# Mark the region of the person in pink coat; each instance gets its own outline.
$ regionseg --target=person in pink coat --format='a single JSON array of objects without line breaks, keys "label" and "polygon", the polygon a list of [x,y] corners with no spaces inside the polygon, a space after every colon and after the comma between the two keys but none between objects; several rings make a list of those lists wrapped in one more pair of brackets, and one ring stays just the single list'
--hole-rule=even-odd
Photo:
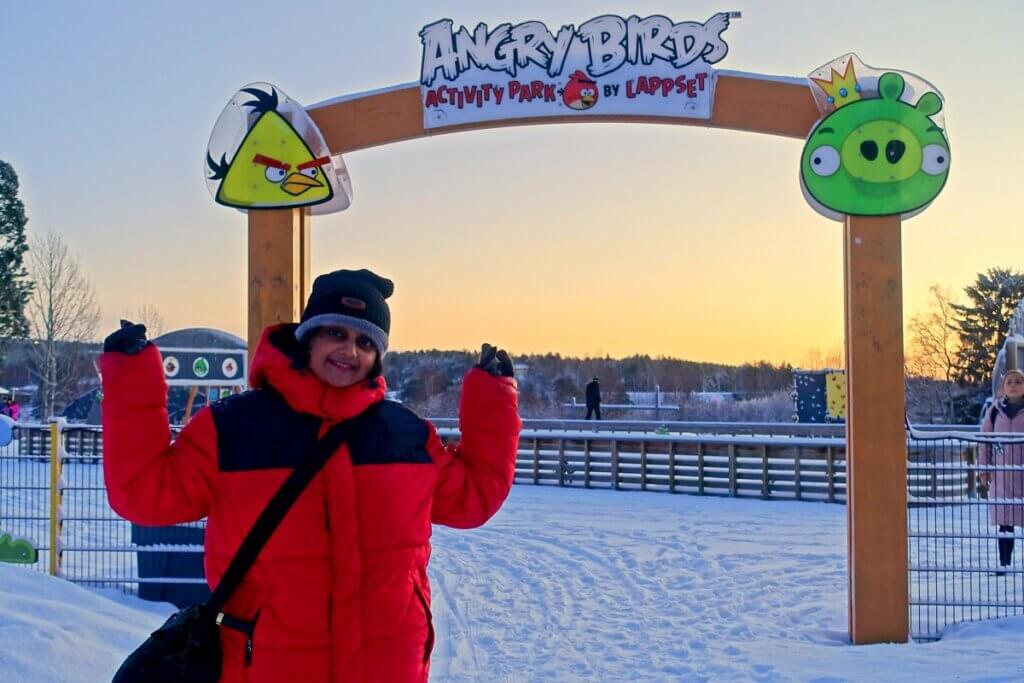
[{"label": "person in pink coat", "polygon": [[20,419],[20,406],[12,396],[8,396],[5,400],[5,403],[0,413],[9,417],[16,422]]},{"label": "person in pink coat", "polygon": [[[1018,466],[1021,470],[1000,470],[981,473],[981,482],[989,486],[989,506],[991,523],[998,526],[1000,534],[1010,534],[1009,538],[999,538],[998,543],[1000,570],[996,575],[1003,575],[1002,568],[1008,567],[1011,563],[1014,546],[1014,527],[1024,527],[1024,443],[994,445],[982,444],[979,464],[985,466]],[[1014,369],[1006,372],[1000,385],[999,396],[984,419],[982,426],[982,432],[1011,433],[1024,433],[1024,372]]]}]

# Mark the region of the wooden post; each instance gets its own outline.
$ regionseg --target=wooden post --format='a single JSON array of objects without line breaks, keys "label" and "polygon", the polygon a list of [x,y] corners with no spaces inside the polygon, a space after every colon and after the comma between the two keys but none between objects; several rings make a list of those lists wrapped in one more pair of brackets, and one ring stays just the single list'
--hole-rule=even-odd
[{"label": "wooden post", "polygon": [[533,484],[539,484],[540,479],[539,475],[540,471],[540,459],[539,438],[534,437],[533,458]]},{"label": "wooden post", "polygon": [[566,459],[564,438],[559,438],[559,447],[558,464],[559,470],[558,474],[559,486],[566,486],[566,479],[567,463]]},{"label": "wooden post", "polygon": [[769,473],[769,465],[766,445],[762,445],[761,448],[762,472],[762,479],[761,486],[763,498],[770,498]]},{"label": "wooden post", "polygon": [[704,444],[701,442],[697,444],[697,462],[698,494],[703,496],[704,492]]},{"label": "wooden post", "polygon": [[619,454],[618,441],[614,439],[611,444],[610,469],[612,489],[618,490],[620,486],[619,483]]},{"label": "wooden post", "polygon": [[585,439],[584,442],[584,485],[586,488],[590,488],[591,480],[591,464],[590,441]]},{"label": "wooden post", "polygon": [[248,216],[249,236],[249,256],[248,347],[250,362],[264,328],[272,324],[298,321],[310,286],[310,228],[311,218],[308,208],[293,209],[250,211]]},{"label": "wooden post", "polygon": [[899,216],[883,217],[847,217],[845,224],[845,316],[847,371],[847,490],[850,636],[854,644],[907,641],[909,629],[908,599],[907,498],[907,458],[905,424],[901,254],[901,224]]},{"label": "wooden post", "polygon": [[828,496],[828,502],[835,502],[835,477],[834,454],[832,447],[828,447],[826,451],[826,472]]},{"label": "wooden post", "polygon": [[728,466],[729,488],[729,494],[734,497],[738,495],[737,467],[736,450],[734,444],[728,444]]},{"label": "wooden post", "polygon": [[640,478],[641,490],[646,490],[647,486],[647,478],[648,456],[647,441],[641,441],[640,466]]},{"label": "wooden post", "polygon": [[802,448],[797,446],[794,463],[794,490],[795,498],[799,501],[802,497],[802,482],[801,459]]},{"label": "wooden post", "polygon": [[194,385],[190,386],[182,420],[182,424],[187,424],[191,418],[192,412],[194,405],[195,399],[198,393],[198,386]]},{"label": "wooden post", "polygon": [[668,471],[669,483],[669,491],[674,493],[676,488],[676,443],[673,441],[669,443]]}]

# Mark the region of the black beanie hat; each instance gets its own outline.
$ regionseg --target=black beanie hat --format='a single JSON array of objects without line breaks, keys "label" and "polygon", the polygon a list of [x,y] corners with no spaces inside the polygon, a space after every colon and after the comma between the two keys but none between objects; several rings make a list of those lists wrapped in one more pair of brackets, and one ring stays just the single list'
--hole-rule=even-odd
[{"label": "black beanie hat", "polygon": [[301,342],[316,328],[328,325],[343,325],[357,330],[367,335],[374,343],[381,358],[387,353],[390,324],[390,310],[385,300],[392,295],[394,288],[393,282],[366,269],[354,270],[340,270],[318,276],[315,281],[295,335],[296,339]]}]

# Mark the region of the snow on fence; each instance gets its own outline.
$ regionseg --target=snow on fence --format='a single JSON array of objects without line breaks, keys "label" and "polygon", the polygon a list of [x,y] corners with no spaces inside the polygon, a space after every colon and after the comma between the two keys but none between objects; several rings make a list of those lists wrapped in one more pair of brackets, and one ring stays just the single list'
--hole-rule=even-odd
[{"label": "snow on fence", "polygon": [[[522,432],[515,474],[515,484],[631,490],[844,503],[846,491],[845,440],[834,436],[763,435],[769,426],[725,425],[732,434],[639,432],[631,422],[631,431],[614,431],[590,422],[585,430],[557,430],[533,423]],[[1019,547],[1012,566],[997,575],[996,547],[1000,539],[1023,538],[1020,528],[1003,534],[987,522],[991,506],[1024,504],[1024,500],[995,500],[978,481],[980,471],[1014,470],[1014,466],[977,466],[978,444],[963,438],[942,438],[916,433],[908,442],[909,541],[912,636],[921,639],[937,638],[945,626],[957,622],[1024,613],[1024,572]],[[30,540],[40,553],[33,567],[44,572],[50,569],[51,510],[56,508],[57,573],[73,582],[105,586],[116,585],[135,593],[170,584],[204,584],[202,576],[172,577],[139,570],[159,553],[179,558],[203,552],[199,543],[146,545],[133,541],[133,525],[118,517],[107,505],[102,472],[102,437],[99,427],[62,425],[56,472],[51,461],[50,425],[19,425],[13,443],[0,449],[0,533]],[[458,440],[458,430],[446,425],[438,431],[448,441]],[[51,508],[51,481],[56,481],[57,507]]]},{"label": "snow on fence", "polygon": [[[706,495],[784,498],[845,502],[845,447],[842,439],[813,439],[708,435],[670,435],[599,432],[553,433],[548,431],[526,430],[521,435],[515,483],[575,487],[647,490]],[[457,430],[441,429],[442,437],[457,439]]]}]

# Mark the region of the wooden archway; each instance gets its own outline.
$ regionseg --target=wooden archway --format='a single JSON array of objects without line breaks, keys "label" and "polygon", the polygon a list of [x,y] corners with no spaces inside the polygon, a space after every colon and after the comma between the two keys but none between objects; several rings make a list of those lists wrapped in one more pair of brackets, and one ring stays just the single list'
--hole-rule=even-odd
[{"label": "wooden archway", "polygon": [[[849,216],[844,223],[845,339],[847,370],[847,490],[850,636],[854,643],[905,642],[909,632],[906,517],[907,495],[906,439],[904,427],[904,366],[902,324],[901,226],[900,216],[873,218]],[[805,80],[719,71],[710,121],[660,117],[582,116],[511,119],[425,130],[419,85],[415,83],[359,95],[341,97],[309,108],[333,155],[416,138],[490,128],[562,123],[612,122],[702,126],[804,139],[820,115]],[[251,353],[266,325],[297,320],[310,285],[310,215],[306,209],[249,212],[249,285],[248,340]]]}]

